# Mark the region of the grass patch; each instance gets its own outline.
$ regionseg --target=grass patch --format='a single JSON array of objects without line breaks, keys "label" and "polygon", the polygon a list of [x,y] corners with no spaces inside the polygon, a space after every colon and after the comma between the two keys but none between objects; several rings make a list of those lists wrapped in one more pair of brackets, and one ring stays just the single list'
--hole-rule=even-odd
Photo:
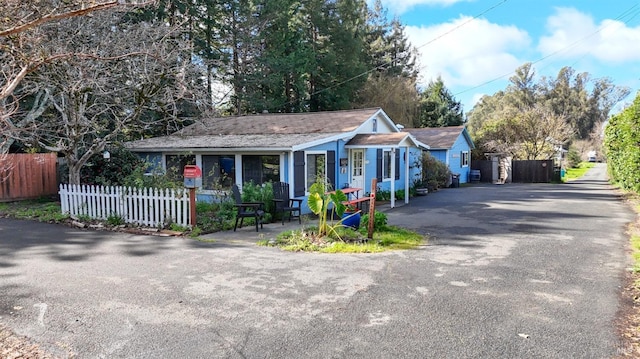
[{"label": "grass patch", "polygon": [[42,222],[55,223],[63,222],[69,218],[68,216],[61,213],[60,203],[49,199],[38,199],[34,200],[28,200],[16,202],[0,203],[0,216],[9,217],[11,218],[35,220]]},{"label": "grass patch", "polygon": [[339,238],[331,237],[319,237],[316,235],[317,231],[315,227],[311,227],[300,230],[285,231],[279,234],[275,240],[262,240],[258,242],[259,245],[268,246],[275,246],[287,251],[298,251],[328,253],[377,253],[391,250],[408,249],[412,249],[422,244],[426,240],[423,236],[417,233],[403,228],[392,226],[385,226],[385,227],[375,231],[372,240],[366,239],[366,229],[362,228],[357,231],[346,228],[339,228],[338,231]]},{"label": "grass patch", "polygon": [[632,256],[634,261],[633,266],[633,271],[636,273],[640,273],[640,233],[638,233],[638,229],[637,228],[632,231],[634,232],[631,237],[631,242]]},{"label": "grass patch", "polygon": [[586,162],[580,162],[577,167],[567,169],[564,178],[563,176],[563,181],[569,181],[577,179],[582,177],[587,171],[595,166],[595,164],[594,163]]}]

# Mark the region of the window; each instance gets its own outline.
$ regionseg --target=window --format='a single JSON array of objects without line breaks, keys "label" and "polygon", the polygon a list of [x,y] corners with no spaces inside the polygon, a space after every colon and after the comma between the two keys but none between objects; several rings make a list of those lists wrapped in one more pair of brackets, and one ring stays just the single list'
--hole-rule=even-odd
[{"label": "window", "polygon": [[262,184],[270,181],[272,182],[276,182],[280,180],[279,169],[279,155],[265,155],[261,156],[253,155],[246,155],[242,157],[243,173],[243,182],[249,182],[251,181],[255,184]]},{"label": "window", "polygon": [[184,166],[188,165],[196,165],[196,160],[195,155],[166,155],[166,174],[169,179],[173,181],[183,181]]},{"label": "window", "polygon": [[392,158],[392,154],[391,150],[384,150],[383,153],[383,162],[382,160],[383,168],[382,172],[383,176],[383,180],[387,180],[391,179]]},{"label": "window", "polygon": [[377,118],[374,118],[372,121],[372,132],[377,132]]},{"label": "window", "polygon": [[352,153],[352,176],[354,177],[358,177],[363,175],[364,162],[363,158],[364,154],[364,150],[354,150]]},{"label": "window", "polygon": [[235,182],[235,156],[231,155],[202,155],[203,189],[208,190],[219,189],[223,188],[226,189],[230,188]]},{"label": "window", "polygon": [[469,165],[469,152],[467,151],[462,151],[461,154],[461,167],[468,167]]},{"label": "window", "polygon": [[307,192],[312,184],[315,183],[318,177],[325,178],[327,174],[326,169],[326,153],[306,153],[306,188]]}]

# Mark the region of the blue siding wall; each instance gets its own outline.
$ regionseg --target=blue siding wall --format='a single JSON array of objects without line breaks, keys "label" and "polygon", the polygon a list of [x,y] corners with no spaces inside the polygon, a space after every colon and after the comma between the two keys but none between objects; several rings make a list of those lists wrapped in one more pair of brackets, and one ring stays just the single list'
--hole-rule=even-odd
[{"label": "blue siding wall", "polygon": [[447,164],[447,150],[429,150],[429,153],[436,159],[443,163]]},{"label": "blue siding wall", "polygon": [[[469,145],[465,139],[463,135],[459,135],[450,152],[450,168],[452,173],[460,174],[460,183],[465,183],[469,182],[470,162],[471,151]],[[467,151],[468,153],[469,164],[463,167],[461,163],[462,157],[462,152]]]}]

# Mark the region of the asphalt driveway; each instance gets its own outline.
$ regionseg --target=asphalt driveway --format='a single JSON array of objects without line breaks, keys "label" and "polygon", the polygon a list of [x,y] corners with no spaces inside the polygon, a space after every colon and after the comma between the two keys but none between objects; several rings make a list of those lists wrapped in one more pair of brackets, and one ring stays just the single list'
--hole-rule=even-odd
[{"label": "asphalt driveway", "polygon": [[390,223],[412,228],[431,237],[430,243],[415,250],[366,255],[333,255],[283,252],[277,249],[255,246],[251,227],[243,228],[235,235],[226,234],[211,244],[183,238],[168,238],[87,231],[55,225],[0,219],[0,321],[58,355],[87,358],[487,358],[607,358],[623,353],[614,326],[622,275],[629,262],[624,229],[634,216],[604,180],[604,165],[599,165],[580,181],[565,185],[537,184],[480,185],[439,191],[387,212]]}]

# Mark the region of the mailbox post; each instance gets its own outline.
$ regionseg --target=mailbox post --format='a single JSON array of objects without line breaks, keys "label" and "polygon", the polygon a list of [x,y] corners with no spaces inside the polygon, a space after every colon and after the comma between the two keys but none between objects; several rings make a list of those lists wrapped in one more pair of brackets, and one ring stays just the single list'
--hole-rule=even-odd
[{"label": "mailbox post", "polygon": [[370,204],[368,215],[369,213],[368,232],[368,239],[373,239],[374,228],[375,212],[375,205],[377,185],[377,179],[373,178],[371,182],[371,188],[369,206]]},{"label": "mailbox post", "polygon": [[193,229],[196,225],[196,188],[202,186],[202,172],[200,168],[196,165],[186,165],[183,172],[184,178],[184,187],[189,188],[190,208],[190,223]]}]

